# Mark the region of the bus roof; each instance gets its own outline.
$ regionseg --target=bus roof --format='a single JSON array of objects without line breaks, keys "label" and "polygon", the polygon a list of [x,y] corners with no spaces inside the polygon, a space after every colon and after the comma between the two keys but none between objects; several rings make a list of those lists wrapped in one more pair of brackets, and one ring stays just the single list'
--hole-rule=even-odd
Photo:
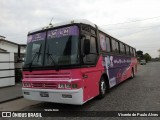
[{"label": "bus roof", "polygon": [[[32,30],[28,32],[29,34],[32,33],[47,29],[61,26],[66,25],[67,25],[75,23],[80,23],[87,24],[95,28],[96,28],[96,24],[93,23],[85,19],[75,19],[77,20],[72,20],[64,22],[54,24],[43,27],[36,29]],[[108,33],[106,31],[98,26],[98,29],[106,33]]]},{"label": "bus roof", "polygon": [[[72,24],[75,23],[80,23],[89,25],[95,28],[96,28],[96,24],[93,23],[85,19],[74,19],[76,20],[72,20],[64,22],[54,24],[43,27],[29,31],[28,34],[29,34],[43,30],[46,30],[52,28],[61,26],[66,25]],[[107,34],[113,38],[115,38],[117,40],[119,40],[114,37],[113,36],[111,33],[109,33],[104,29],[98,26],[98,29],[106,34]],[[127,45],[127,44],[121,41],[123,43]],[[130,44],[129,46],[131,47]]]}]

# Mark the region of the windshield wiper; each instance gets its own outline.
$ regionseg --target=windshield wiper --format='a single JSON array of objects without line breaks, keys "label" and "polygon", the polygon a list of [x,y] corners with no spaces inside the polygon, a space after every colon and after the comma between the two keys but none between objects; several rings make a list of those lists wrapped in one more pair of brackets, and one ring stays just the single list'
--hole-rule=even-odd
[{"label": "windshield wiper", "polygon": [[36,57],[39,57],[37,59],[37,63],[38,63],[41,52],[42,43],[41,45],[40,43],[39,51],[34,54],[33,58],[30,63],[26,64],[29,65],[30,71],[31,69],[31,67]]},{"label": "windshield wiper", "polygon": [[49,44],[48,46],[47,53],[46,53],[48,57],[52,60],[52,61],[51,65],[53,62],[55,66],[56,64],[56,63],[54,59],[52,54],[50,53],[49,48]]}]

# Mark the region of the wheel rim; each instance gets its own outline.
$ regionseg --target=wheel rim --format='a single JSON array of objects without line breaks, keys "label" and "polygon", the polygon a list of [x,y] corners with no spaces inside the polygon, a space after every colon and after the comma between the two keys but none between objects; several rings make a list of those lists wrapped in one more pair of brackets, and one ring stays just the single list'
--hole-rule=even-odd
[{"label": "wheel rim", "polygon": [[106,89],[106,85],[104,81],[101,81],[101,93],[104,94],[105,94]]}]

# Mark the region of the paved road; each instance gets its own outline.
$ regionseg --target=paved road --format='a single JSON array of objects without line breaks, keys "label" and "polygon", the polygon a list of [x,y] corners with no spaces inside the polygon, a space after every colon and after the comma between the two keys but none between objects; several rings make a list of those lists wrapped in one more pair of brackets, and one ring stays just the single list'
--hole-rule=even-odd
[{"label": "paved road", "polygon": [[[139,66],[139,70],[135,78],[133,79],[129,79],[121,84],[111,89],[104,99],[100,100],[96,99],[93,99],[90,101],[81,106],[69,105],[51,103],[37,102],[33,105],[26,107],[25,107],[20,110],[34,111],[36,110],[40,111],[44,111],[46,109],[57,109],[61,111],[62,110],[67,110],[90,111],[160,111],[160,62],[156,62],[152,63],[148,63],[147,65],[141,65]],[[22,103],[27,100],[21,99],[21,100],[21,105]],[[20,105],[20,103],[16,103]]]}]

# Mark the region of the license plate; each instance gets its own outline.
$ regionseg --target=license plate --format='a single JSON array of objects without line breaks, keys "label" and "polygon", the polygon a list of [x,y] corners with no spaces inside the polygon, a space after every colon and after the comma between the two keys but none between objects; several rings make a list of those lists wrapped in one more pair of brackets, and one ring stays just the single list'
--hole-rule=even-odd
[{"label": "license plate", "polygon": [[43,97],[49,97],[49,93],[47,92],[40,92],[40,96]]}]

